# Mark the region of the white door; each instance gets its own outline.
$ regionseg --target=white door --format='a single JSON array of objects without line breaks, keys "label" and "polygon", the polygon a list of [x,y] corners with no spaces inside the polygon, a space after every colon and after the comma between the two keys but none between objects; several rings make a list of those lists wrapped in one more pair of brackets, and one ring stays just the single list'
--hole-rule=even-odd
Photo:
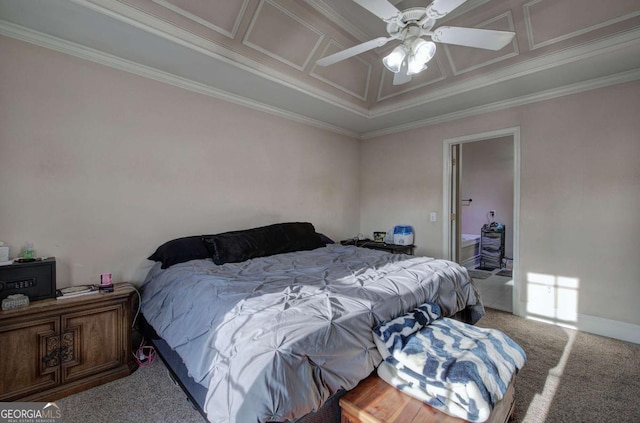
[{"label": "white door", "polygon": [[461,256],[460,245],[460,224],[459,213],[460,207],[459,203],[460,193],[460,144],[455,144],[451,146],[451,169],[450,178],[451,182],[450,205],[449,204],[450,210],[449,218],[450,224],[450,261],[459,262]]}]

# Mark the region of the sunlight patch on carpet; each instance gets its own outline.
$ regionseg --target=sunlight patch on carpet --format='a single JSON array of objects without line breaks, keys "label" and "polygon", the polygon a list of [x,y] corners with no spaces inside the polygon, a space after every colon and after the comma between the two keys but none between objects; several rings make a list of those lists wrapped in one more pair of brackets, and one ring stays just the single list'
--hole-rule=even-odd
[{"label": "sunlight patch on carpet", "polygon": [[542,393],[536,394],[530,403],[523,421],[534,423],[545,423],[555,396],[560,384],[561,379],[572,349],[578,331],[570,329],[563,329],[568,336],[568,340],[558,363],[555,367],[549,370]]}]

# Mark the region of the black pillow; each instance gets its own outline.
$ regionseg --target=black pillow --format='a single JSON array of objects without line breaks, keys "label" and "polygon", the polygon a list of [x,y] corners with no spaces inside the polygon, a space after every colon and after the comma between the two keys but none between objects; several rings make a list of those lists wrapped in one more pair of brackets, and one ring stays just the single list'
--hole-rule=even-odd
[{"label": "black pillow", "polygon": [[325,245],[331,244],[335,244],[335,243],[332,239],[325,235],[321,233],[317,233],[317,234],[320,238],[321,242]]},{"label": "black pillow", "polygon": [[172,240],[165,243],[156,249],[156,251],[147,259],[154,261],[158,261],[162,262],[161,268],[165,269],[175,264],[197,259],[206,259],[211,257],[209,250],[203,241],[203,236],[190,236]]},{"label": "black pillow", "polygon": [[203,236],[203,239],[209,250],[214,263],[219,264],[241,262],[252,258],[269,256],[283,253],[315,249],[325,245],[321,240],[311,223],[299,223],[283,223],[239,231],[228,232],[210,236]]}]

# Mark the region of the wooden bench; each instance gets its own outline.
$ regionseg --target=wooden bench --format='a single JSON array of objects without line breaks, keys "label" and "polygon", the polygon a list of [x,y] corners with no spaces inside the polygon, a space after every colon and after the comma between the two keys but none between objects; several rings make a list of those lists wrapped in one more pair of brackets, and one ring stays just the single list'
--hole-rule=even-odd
[{"label": "wooden bench", "polygon": [[[339,401],[342,415],[341,423],[464,423],[464,420],[443,413],[407,395],[380,379],[375,373],[364,380],[355,388],[344,395]],[[492,423],[504,423],[508,421],[513,411],[515,396],[515,381],[512,381],[504,397],[493,410],[487,422]]]}]

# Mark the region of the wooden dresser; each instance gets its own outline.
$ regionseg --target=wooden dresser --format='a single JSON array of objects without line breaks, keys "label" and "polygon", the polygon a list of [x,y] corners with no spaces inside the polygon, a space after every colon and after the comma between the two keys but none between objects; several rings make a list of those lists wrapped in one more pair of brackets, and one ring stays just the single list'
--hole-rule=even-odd
[{"label": "wooden dresser", "polygon": [[[443,413],[403,393],[380,378],[375,373],[364,380],[355,388],[344,395],[339,401],[341,409],[341,423],[464,423],[464,420]],[[513,411],[514,399],[515,399],[514,382],[512,381],[504,397],[492,412],[487,422],[492,423],[504,423],[508,421]]]},{"label": "wooden dresser", "polygon": [[27,307],[0,312],[0,401],[51,401],[129,375],[137,366],[132,355],[131,328],[138,300],[134,287],[128,284],[117,284],[113,293],[98,293],[60,300],[50,299],[33,302]]}]

